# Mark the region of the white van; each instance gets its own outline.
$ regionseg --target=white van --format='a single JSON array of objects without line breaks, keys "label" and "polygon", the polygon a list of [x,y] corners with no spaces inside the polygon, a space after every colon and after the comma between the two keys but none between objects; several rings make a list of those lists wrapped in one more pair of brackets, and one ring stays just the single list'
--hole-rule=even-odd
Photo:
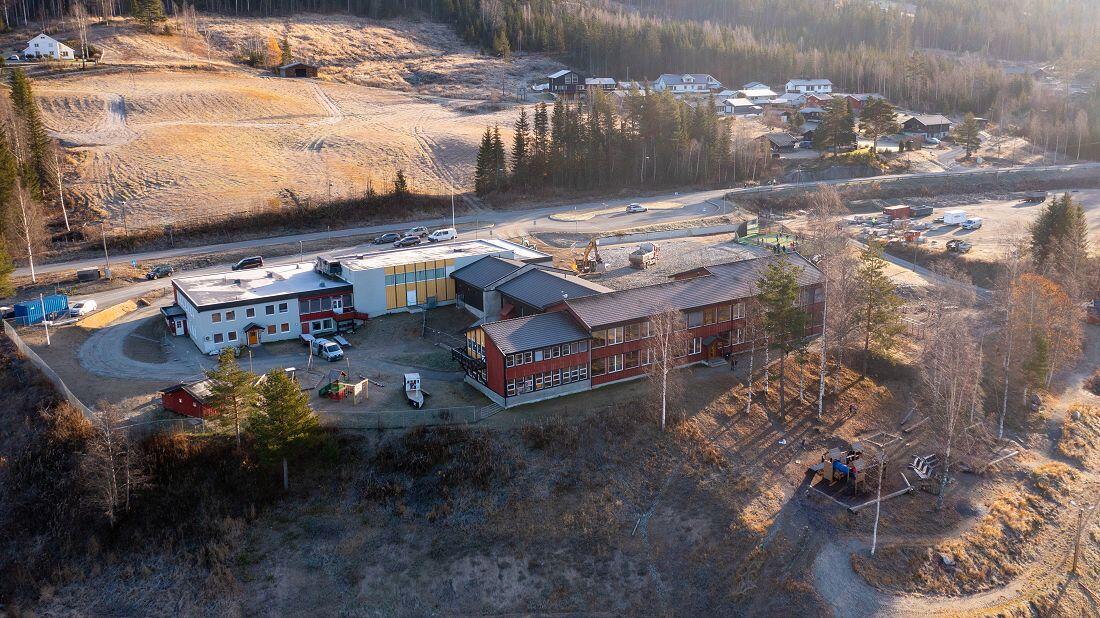
[{"label": "white van", "polygon": [[316,338],[311,343],[314,353],[323,358],[330,361],[338,361],[344,357],[343,349],[336,343],[324,338]]},{"label": "white van", "polygon": [[454,228],[443,228],[431,232],[427,237],[428,242],[435,242],[451,240],[457,238],[457,230]]},{"label": "white van", "polygon": [[983,220],[979,217],[972,217],[965,220],[961,225],[962,229],[971,230],[976,230],[981,228]]}]

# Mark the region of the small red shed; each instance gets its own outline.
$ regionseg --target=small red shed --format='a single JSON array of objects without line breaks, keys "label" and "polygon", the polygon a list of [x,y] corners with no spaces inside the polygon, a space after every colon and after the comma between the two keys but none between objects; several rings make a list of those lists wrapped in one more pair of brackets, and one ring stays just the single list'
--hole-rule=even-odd
[{"label": "small red shed", "polygon": [[216,410],[209,405],[211,397],[211,380],[205,379],[181,383],[161,391],[163,408],[193,418],[205,418],[217,414]]}]

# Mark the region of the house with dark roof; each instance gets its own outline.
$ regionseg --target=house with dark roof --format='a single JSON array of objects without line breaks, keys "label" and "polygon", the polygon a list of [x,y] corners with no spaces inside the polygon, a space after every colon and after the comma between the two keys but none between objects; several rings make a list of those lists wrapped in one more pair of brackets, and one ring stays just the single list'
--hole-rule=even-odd
[{"label": "house with dark roof", "polygon": [[722,83],[709,74],[663,74],[651,85],[655,91],[669,91],[674,94],[704,94],[722,89]]},{"label": "house with dark roof", "polygon": [[575,97],[585,92],[586,86],[586,81],[583,75],[575,71],[567,69],[562,69],[547,76],[548,91],[557,97],[568,98]]},{"label": "house with dark roof", "polygon": [[654,356],[652,318],[669,310],[682,315],[682,345],[678,358],[682,366],[713,361],[724,356],[744,353],[754,346],[746,321],[753,314],[757,285],[767,266],[776,260],[788,260],[799,267],[800,305],[810,316],[805,336],[820,334],[824,307],[823,275],[813,264],[798,254],[791,253],[710,266],[674,275],[668,282],[626,290],[608,291],[564,299],[555,305],[544,305],[546,313],[494,322],[480,322],[467,330],[467,346],[451,352],[466,367],[467,382],[506,408],[644,376]]},{"label": "house with dark roof", "polygon": [[160,391],[163,409],[196,418],[207,418],[218,413],[210,404],[212,397],[212,380],[204,378],[196,380],[186,381]]},{"label": "house with dark roof", "polygon": [[765,142],[773,153],[788,152],[795,149],[798,138],[787,133],[783,132],[773,132],[761,136],[755,139]]},{"label": "house with dark roof", "polygon": [[903,131],[907,133],[913,133],[922,135],[926,137],[940,138],[945,137],[949,134],[953,123],[946,117],[942,115],[916,115],[905,118],[901,123]]}]

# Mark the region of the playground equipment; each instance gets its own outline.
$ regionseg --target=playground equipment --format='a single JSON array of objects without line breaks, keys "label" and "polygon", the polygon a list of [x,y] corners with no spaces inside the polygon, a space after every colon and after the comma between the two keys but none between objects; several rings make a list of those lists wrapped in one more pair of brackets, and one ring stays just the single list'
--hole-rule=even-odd
[{"label": "playground equipment", "polygon": [[862,493],[866,491],[867,472],[877,466],[878,462],[871,460],[862,465],[863,447],[858,443],[853,443],[850,449],[836,448],[830,449],[821,456],[821,461],[809,467],[808,471],[819,475],[831,485],[841,481],[855,493]]}]

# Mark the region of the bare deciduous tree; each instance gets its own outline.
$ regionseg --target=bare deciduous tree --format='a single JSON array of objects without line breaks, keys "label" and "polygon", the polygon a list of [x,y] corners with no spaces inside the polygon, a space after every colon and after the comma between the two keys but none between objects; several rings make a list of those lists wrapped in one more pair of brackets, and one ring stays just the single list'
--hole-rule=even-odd
[{"label": "bare deciduous tree", "polygon": [[121,515],[129,511],[132,490],[139,485],[143,478],[140,465],[140,453],[134,448],[127,429],[120,426],[121,417],[117,408],[105,402],[100,402],[98,411],[91,420],[92,430],[83,462],[84,473],[92,489],[91,498],[96,508],[101,511],[112,527]]},{"label": "bare deciduous tree", "polygon": [[666,427],[669,402],[675,399],[681,384],[680,377],[676,371],[684,346],[684,320],[682,312],[671,309],[665,309],[651,318],[649,325],[651,335],[649,347],[639,352],[648,356],[639,360],[644,363],[648,361],[647,367],[649,386],[654,396],[653,401],[659,410],[661,431]]}]

